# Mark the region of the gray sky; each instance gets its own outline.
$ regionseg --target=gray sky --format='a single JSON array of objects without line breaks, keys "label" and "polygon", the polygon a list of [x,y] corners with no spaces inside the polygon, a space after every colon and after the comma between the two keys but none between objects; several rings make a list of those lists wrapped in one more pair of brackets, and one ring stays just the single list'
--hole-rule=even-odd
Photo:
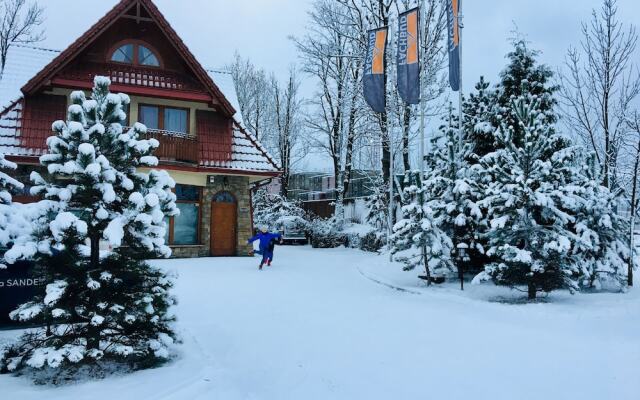
[{"label": "gray sky", "polygon": [[[154,0],[158,7],[205,67],[221,67],[230,62],[236,50],[256,64],[284,79],[291,64],[297,61],[296,51],[288,36],[301,35],[304,31],[311,0]],[[534,47],[542,51],[541,61],[555,68],[561,66],[568,47],[580,43],[580,22],[589,19],[592,8],[599,8],[603,0],[464,0],[463,5],[464,23],[463,38],[463,89],[467,93],[482,74],[494,84],[505,63],[504,55],[509,51],[508,38],[515,25],[528,37]],[[115,0],[39,0],[46,8],[46,24],[47,38],[41,45],[62,50],[85,31],[119,1]],[[625,24],[632,23],[640,28],[640,0],[619,0],[620,17]],[[318,169],[324,162],[310,157],[306,165]],[[304,90],[311,95],[313,87],[307,83]]]},{"label": "gray sky", "polygon": [[[290,65],[296,61],[296,51],[287,36],[303,34],[310,0],[154,0],[183,39],[206,67],[221,67],[230,61],[236,49],[260,66],[284,76]],[[504,55],[509,49],[507,39],[515,23],[528,37],[535,47],[543,51],[542,60],[553,66],[560,65],[568,46],[580,40],[580,21],[588,18],[592,8],[601,6],[601,0],[466,0],[463,3],[464,24],[463,39],[463,72],[467,89],[482,74],[493,82],[504,63]],[[54,48],[63,48],[86,30],[115,4],[118,0],[39,0],[46,8],[46,21],[47,38],[43,45]],[[640,25],[640,0],[619,0],[620,15],[624,22]]]}]

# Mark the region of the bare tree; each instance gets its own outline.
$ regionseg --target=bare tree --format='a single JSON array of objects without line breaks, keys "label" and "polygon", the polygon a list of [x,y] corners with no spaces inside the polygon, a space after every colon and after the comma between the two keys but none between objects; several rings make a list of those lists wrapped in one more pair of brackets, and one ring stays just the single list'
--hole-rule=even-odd
[{"label": "bare tree", "polygon": [[594,9],[590,23],[583,23],[582,29],[583,39],[579,48],[569,49],[566,61],[566,74],[561,75],[561,87],[560,94],[563,105],[564,119],[569,128],[573,132],[590,148],[595,152],[602,171],[603,185],[613,190],[618,190],[620,186],[619,177],[620,155],[625,142],[626,125],[622,116],[627,114],[627,109],[640,91],[640,77],[632,62],[638,40],[636,29],[633,25],[627,28],[617,18],[617,0],[604,0],[600,13]]},{"label": "bare tree", "polygon": [[303,112],[303,101],[299,93],[300,83],[298,73],[295,67],[291,67],[289,76],[285,85],[281,85],[276,78],[272,74],[271,81],[271,90],[273,94],[273,108],[275,127],[276,154],[280,162],[283,173],[281,177],[281,189],[282,195],[286,197],[288,194],[289,180],[292,167],[306,155],[306,149],[301,141],[303,126],[302,120]]},{"label": "bare tree", "polygon": [[27,44],[41,41],[44,37],[44,32],[38,29],[44,21],[43,14],[43,9],[35,2],[27,4],[26,0],[0,0],[0,78],[1,80],[5,68],[10,47],[14,44]]},{"label": "bare tree", "polygon": [[630,228],[629,245],[632,252],[629,258],[628,273],[628,286],[633,286],[634,259],[635,255],[635,235],[637,215],[640,207],[639,195],[638,191],[639,187],[640,173],[640,114],[636,109],[630,117],[626,117],[626,123],[629,130],[632,135],[634,145],[632,149],[633,160],[630,172],[631,178],[629,198],[630,196]]},{"label": "bare tree", "polygon": [[346,101],[349,89],[349,71],[354,59],[348,57],[349,51],[349,38],[345,29],[348,24],[348,20],[343,7],[330,0],[316,0],[313,4],[312,9],[309,13],[310,22],[308,31],[302,38],[293,38],[303,63],[303,72],[314,78],[317,84],[317,93],[311,101],[312,110],[306,121],[311,134],[312,146],[326,153],[332,161],[336,186],[339,184],[342,167],[343,143],[342,136],[346,124],[344,115]]},{"label": "bare tree", "polygon": [[248,59],[243,58],[240,54],[236,53],[234,57],[234,62],[227,67],[231,73],[233,77],[241,113],[246,126],[260,141],[269,136],[269,130],[273,124],[272,120],[273,116],[269,109],[272,105],[273,91],[266,72],[262,69],[257,67]]}]

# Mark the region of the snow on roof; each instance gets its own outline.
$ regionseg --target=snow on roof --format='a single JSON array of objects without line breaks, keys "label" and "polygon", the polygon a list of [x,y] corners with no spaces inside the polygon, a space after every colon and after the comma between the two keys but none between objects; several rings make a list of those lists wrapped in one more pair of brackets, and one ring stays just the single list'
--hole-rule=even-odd
[{"label": "snow on roof", "polygon": [[278,171],[277,164],[262,145],[257,141],[255,137],[238,124],[234,124],[232,145],[231,160],[227,161],[205,161],[200,164],[205,167],[228,168],[238,170],[266,172],[274,172]]},{"label": "snow on roof", "polygon": [[21,88],[57,56],[60,52],[56,50],[20,45],[12,45],[9,49],[7,57],[7,61],[4,72],[0,81],[0,112],[22,97]]},{"label": "snow on roof", "polygon": [[[38,155],[42,152],[37,149],[28,149],[20,146],[19,135],[22,93],[21,88],[32,78],[52,61],[60,52],[55,50],[19,45],[13,45],[9,52],[5,69],[0,85],[0,152],[9,155]],[[223,162],[205,161],[201,165],[207,167],[226,168],[245,171],[276,172],[278,167],[266,150],[244,127],[238,99],[232,75],[227,72],[209,69],[208,74],[232,106],[236,109],[232,148],[232,160]]]}]

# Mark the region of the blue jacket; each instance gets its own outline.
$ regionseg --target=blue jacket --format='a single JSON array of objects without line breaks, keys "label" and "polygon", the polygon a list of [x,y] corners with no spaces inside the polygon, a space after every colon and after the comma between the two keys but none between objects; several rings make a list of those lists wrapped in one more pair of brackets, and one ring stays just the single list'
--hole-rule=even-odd
[{"label": "blue jacket", "polygon": [[273,233],[268,233],[270,232],[264,233],[260,232],[248,240],[248,243],[252,243],[257,240],[259,240],[259,246],[260,250],[264,251],[268,249],[270,244],[273,239],[280,240],[282,236],[281,234]]}]

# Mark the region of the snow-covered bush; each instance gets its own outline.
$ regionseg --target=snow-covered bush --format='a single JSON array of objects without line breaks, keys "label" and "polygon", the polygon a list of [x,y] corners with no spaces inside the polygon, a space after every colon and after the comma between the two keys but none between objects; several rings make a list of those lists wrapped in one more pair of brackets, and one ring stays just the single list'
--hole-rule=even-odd
[{"label": "snow-covered bush", "polygon": [[272,230],[277,230],[281,228],[283,224],[288,223],[295,222],[295,229],[299,229],[304,231],[308,231],[308,220],[307,213],[303,210],[298,202],[289,200],[279,194],[271,194],[265,189],[257,189],[253,195],[253,222],[255,227],[265,226]]},{"label": "snow-covered bush", "polygon": [[346,235],[337,227],[333,218],[326,219],[316,218],[309,223],[309,234],[312,247],[317,248],[334,248],[346,245]]},{"label": "snow-covered bush", "polygon": [[[72,92],[67,121],[53,122],[54,135],[47,140],[49,152],[40,159],[48,174],[32,173],[32,194],[44,196],[39,208],[45,209],[35,221],[31,240],[13,247],[7,254],[14,259],[32,259],[44,269],[47,278],[46,293],[21,306],[10,315],[14,321],[46,324],[46,328],[32,330],[6,349],[0,363],[2,373],[44,369],[66,373],[77,368],[106,363],[117,363],[133,369],[155,365],[169,358],[175,336],[170,326],[174,316],[168,311],[175,301],[168,293],[173,284],[166,274],[143,261],[151,257],[168,257],[171,251],[164,241],[166,229],[164,218],[178,213],[172,188],[175,184],[165,171],[138,172],[138,167],[155,167],[159,162],[152,154],[159,144],[155,139],[145,140],[146,126],[139,124],[128,130],[122,128],[126,117],[124,106],[130,102],[128,96],[109,93],[110,79],[96,76],[92,99],[86,99],[83,92]],[[100,241],[108,243],[110,249],[101,251]]]},{"label": "snow-covered bush", "polygon": [[354,248],[369,252],[378,252],[385,246],[386,236],[386,232],[384,233],[371,226],[362,224],[351,223],[345,225],[341,231],[345,238],[345,247]]}]

